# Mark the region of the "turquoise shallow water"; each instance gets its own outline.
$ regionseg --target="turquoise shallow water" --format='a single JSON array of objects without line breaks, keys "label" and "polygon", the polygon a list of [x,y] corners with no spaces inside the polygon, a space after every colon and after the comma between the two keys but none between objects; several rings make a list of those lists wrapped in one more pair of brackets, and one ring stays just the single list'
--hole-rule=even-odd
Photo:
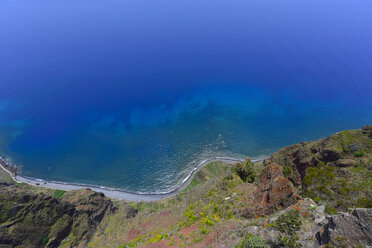
[{"label": "turquoise shallow water", "polygon": [[368,11],[372,6],[369,1],[315,1],[311,4],[297,1],[176,1],[163,0],[158,2],[132,1],[44,1],[5,0],[0,3],[0,87],[0,151],[22,167],[22,174],[38,178],[112,186],[134,191],[151,192],[166,191],[178,185],[199,162],[206,158],[222,156],[261,158],[267,156],[282,146],[323,137],[337,131],[359,127],[372,123],[372,18]]}]

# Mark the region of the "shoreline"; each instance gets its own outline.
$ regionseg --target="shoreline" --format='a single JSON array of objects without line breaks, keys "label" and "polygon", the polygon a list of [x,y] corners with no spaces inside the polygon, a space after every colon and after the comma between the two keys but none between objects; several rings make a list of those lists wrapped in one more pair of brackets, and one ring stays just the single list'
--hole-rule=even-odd
[{"label": "shoreline", "polygon": [[[73,190],[77,190],[85,188],[89,188],[94,191],[104,193],[108,197],[113,199],[129,201],[135,202],[146,201],[156,201],[177,195],[177,194],[188,186],[198,171],[208,164],[214,162],[222,162],[230,165],[235,163],[244,161],[244,159],[237,158],[223,157],[216,157],[209,159],[203,160],[198,166],[194,168],[184,180],[177,186],[173,189],[166,192],[160,193],[133,192],[117,188],[114,188],[97,185],[84,184],[74,183],[70,183],[55,181],[44,180],[40,179],[34,178],[18,175],[14,176],[12,172],[7,169],[0,163],[1,168],[11,175],[13,180],[18,183],[25,183],[34,186],[68,191]],[[264,159],[252,160],[254,162],[262,161]]]}]

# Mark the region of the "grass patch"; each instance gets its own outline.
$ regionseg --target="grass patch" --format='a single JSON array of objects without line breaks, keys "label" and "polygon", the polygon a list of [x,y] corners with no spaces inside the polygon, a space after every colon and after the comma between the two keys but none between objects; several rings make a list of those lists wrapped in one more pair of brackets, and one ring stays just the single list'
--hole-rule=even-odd
[{"label": "grass patch", "polygon": [[331,166],[324,166],[324,163],[320,163],[319,167],[309,167],[306,171],[306,175],[303,180],[304,190],[305,188],[304,195],[314,199],[316,197],[321,199],[326,200],[332,199],[333,195],[334,195],[330,187],[333,186],[335,181],[335,167]]},{"label": "grass patch", "polygon": [[63,196],[66,192],[65,190],[56,190],[54,193],[54,197],[58,199],[62,198]]}]

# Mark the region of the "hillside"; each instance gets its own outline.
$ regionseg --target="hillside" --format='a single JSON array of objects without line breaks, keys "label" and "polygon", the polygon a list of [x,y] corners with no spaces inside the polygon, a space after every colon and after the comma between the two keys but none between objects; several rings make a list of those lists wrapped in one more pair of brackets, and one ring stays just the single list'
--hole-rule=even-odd
[{"label": "hillside", "polygon": [[117,210],[109,199],[105,198],[103,194],[94,192],[88,189],[68,192],[48,190],[49,191],[39,191],[37,188],[29,190],[30,186],[12,184],[8,186],[0,186],[0,247],[59,247],[61,246],[74,247],[78,245],[83,246],[99,228],[99,223]]},{"label": "hillside", "polygon": [[365,247],[372,245],[372,126],[367,126],[361,129],[345,131],[317,141],[300,143],[283,148],[262,162],[253,163],[248,159],[244,162],[231,166],[218,162],[207,165],[196,174],[190,185],[176,196],[155,202],[134,203],[107,199],[103,195],[87,190],[64,192],[25,185],[14,184],[6,174],[0,173],[0,247],[75,247],[225,247]]}]

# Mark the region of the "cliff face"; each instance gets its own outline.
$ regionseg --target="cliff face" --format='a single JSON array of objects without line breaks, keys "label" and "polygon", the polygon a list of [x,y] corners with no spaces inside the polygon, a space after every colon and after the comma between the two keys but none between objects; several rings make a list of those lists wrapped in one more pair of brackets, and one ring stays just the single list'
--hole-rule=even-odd
[{"label": "cliff face", "polygon": [[333,208],[341,210],[345,210],[349,207],[372,207],[372,202],[370,194],[372,190],[371,177],[372,179],[372,125],[355,130],[350,130],[337,133],[327,138],[312,142],[307,142],[293,145],[283,148],[264,161],[265,166],[274,163],[281,165],[283,169],[288,171],[287,176],[300,191],[305,196],[310,197],[319,203],[326,204]]},{"label": "cliff face", "polygon": [[301,185],[301,181],[305,176],[307,168],[316,166],[321,162],[332,166],[343,167],[354,166],[362,163],[371,165],[369,160],[370,160],[372,153],[372,124],[356,130],[351,130],[340,132],[323,139],[317,141],[300,143],[283,148],[271,155],[264,163],[268,164],[271,162],[284,166],[289,166],[293,168],[294,174],[292,178],[296,185]]},{"label": "cliff face", "polygon": [[59,200],[54,197],[25,190],[16,186],[0,186],[0,247],[56,247],[63,246],[70,247],[87,242],[96,229],[105,215],[113,213],[116,208],[103,194],[94,192],[88,189],[66,193],[63,199]]},{"label": "cliff face", "polygon": [[298,144],[283,148],[264,161],[253,163],[248,159],[233,166],[229,166],[222,163],[212,163],[201,169],[196,175],[189,186],[176,196],[155,202],[130,203],[122,202],[118,204],[118,210],[104,195],[87,189],[78,191],[63,192],[25,185],[21,186],[13,182],[7,173],[2,174],[0,169],[0,247],[88,247],[204,247],[247,247],[247,244],[258,244],[262,247],[357,247],[372,246],[371,234],[372,202],[372,126],[367,126],[361,129],[345,131],[317,141]]}]

